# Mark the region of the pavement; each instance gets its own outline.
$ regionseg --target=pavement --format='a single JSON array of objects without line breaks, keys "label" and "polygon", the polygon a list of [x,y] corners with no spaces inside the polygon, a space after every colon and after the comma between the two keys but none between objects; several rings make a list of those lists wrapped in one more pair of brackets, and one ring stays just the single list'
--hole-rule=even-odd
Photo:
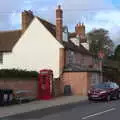
[{"label": "pavement", "polygon": [[59,97],[49,100],[41,100],[33,101],[28,103],[13,105],[8,106],[0,107],[0,118],[11,116],[18,115],[25,113],[28,113],[34,111],[41,110],[43,111],[44,109],[44,111],[48,109],[49,109],[50,112],[52,107],[53,108],[60,106],[70,105],[74,104],[87,100],[87,96],[61,96],[63,97]]}]

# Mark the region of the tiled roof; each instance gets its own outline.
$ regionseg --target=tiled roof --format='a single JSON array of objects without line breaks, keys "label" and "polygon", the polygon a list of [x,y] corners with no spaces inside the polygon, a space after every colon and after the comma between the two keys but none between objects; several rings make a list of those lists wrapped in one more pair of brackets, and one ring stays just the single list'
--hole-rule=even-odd
[{"label": "tiled roof", "polygon": [[[92,54],[81,45],[79,47],[75,45],[70,41],[68,42],[60,42],[66,49],[70,49],[74,51],[89,55],[90,55]],[[55,38],[56,36],[56,26],[53,24],[45,20],[40,18],[41,17],[37,17],[40,22],[47,28],[50,33],[51,31],[51,33]],[[71,33],[70,36],[70,38],[72,34],[74,38],[75,36],[76,38],[76,33],[74,32],[75,33]]]},{"label": "tiled roof", "polygon": [[85,48],[81,45],[80,46],[76,46],[75,44],[70,41],[66,42],[63,42],[63,44],[65,48],[65,49],[69,49],[73,51],[78,52],[84,54],[91,55],[89,56],[93,55]]},{"label": "tiled roof", "polygon": [[[22,30],[15,30],[11,31],[0,31],[0,52],[11,52],[12,50],[12,49],[16,43],[19,39],[22,34]],[[53,36],[56,37],[56,26],[49,22],[45,20],[38,17],[37,17],[40,22],[49,30],[47,31],[50,31]]]},{"label": "tiled roof", "polygon": [[[76,38],[77,35],[76,32],[71,32],[73,33],[69,33],[69,38],[71,39],[72,38]],[[82,38],[82,35],[81,38],[81,43],[84,43],[88,40],[86,38]]]},{"label": "tiled roof", "polygon": [[[70,49],[74,51],[89,55],[90,55],[92,54],[81,45],[79,47],[75,45],[70,41],[68,42],[60,42],[66,49]],[[40,18],[41,17],[37,17],[40,22],[49,30],[47,31],[50,31],[55,38],[56,36],[56,26],[53,24],[45,20]],[[75,38],[76,37],[76,33],[71,33],[70,36],[70,38],[72,34]]]},{"label": "tiled roof", "polygon": [[100,69],[94,68],[89,67],[91,66],[85,65],[75,64],[71,63],[73,64],[65,64],[64,71],[65,72],[87,72],[85,71],[90,72],[100,72]]},{"label": "tiled roof", "polygon": [[14,46],[19,39],[21,35],[21,30],[17,30],[13,31],[1,31],[0,34],[0,51],[3,52],[8,52],[12,51],[13,46]]},{"label": "tiled roof", "polygon": [[71,32],[73,33],[69,33],[69,37],[72,38],[76,37],[76,32]]},{"label": "tiled roof", "polygon": [[40,18],[41,17],[37,17],[37,18],[47,29],[56,39],[56,26],[53,24],[45,20]]},{"label": "tiled roof", "polygon": [[[22,34],[22,30],[17,30],[13,31],[6,31],[0,32],[0,51],[3,52],[11,52],[12,50],[12,49],[16,43],[19,39]],[[62,42],[58,41],[66,48],[64,49],[70,49],[74,51],[79,52],[83,54],[91,55],[92,54],[81,45],[79,47],[75,45],[69,40],[69,42]],[[56,26],[49,22],[45,20],[40,18],[41,17],[37,17],[38,20],[46,27],[49,32],[51,32],[51,33],[55,38],[56,36]]]}]

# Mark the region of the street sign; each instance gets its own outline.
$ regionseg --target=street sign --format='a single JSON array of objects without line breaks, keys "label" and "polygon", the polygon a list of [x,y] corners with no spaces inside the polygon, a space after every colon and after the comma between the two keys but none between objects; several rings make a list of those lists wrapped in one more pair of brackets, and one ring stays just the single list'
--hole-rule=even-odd
[{"label": "street sign", "polygon": [[98,52],[98,57],[101,59],[103,59],[105,55],[103,51],[102,50]]}]

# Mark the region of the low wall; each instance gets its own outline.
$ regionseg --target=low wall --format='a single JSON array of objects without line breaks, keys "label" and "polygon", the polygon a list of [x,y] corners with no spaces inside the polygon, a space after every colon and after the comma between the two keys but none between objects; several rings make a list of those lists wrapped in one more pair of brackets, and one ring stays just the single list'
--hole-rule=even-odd
[{"label": "low wall", "polygon": [[30,90],[31,92],[31,96],[35,96],[36,98],[37,94],[37,79],[33,78],[24,78],[26,79],[20,78],[22,79],[18,78],[0,78],[0,88],[9,88],[15,90],[13,91],[20,90]]},{"label": "low wall", "polygon": [[86,72],[64,72],[63,77],[61,80],[61,89],[63,93],[64,91],[64,86],[67,85],[71,85],[72,93],[75,95],[83,95],[83,96],[87,95],[88,88],[89,82],[88,77],[88,73]]},{"label": "low wall", "polygon": [[60,79],[58,78],[59,79],[55,79],[53,82],[53,96],[56,97],[61,95],[60,83]]}]

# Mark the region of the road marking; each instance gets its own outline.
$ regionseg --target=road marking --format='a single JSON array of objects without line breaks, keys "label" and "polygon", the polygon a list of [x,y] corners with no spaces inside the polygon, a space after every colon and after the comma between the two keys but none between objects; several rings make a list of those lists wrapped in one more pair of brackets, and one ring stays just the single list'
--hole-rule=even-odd
[{"label": "road marking", "polygon": [[82,117],[83,120],[87,119],[91,117],[97,116],[108,112],[116,110],[116,108],[110,108],[112,109],[104,110],[106,111],[96,113],[85,117]]}]

